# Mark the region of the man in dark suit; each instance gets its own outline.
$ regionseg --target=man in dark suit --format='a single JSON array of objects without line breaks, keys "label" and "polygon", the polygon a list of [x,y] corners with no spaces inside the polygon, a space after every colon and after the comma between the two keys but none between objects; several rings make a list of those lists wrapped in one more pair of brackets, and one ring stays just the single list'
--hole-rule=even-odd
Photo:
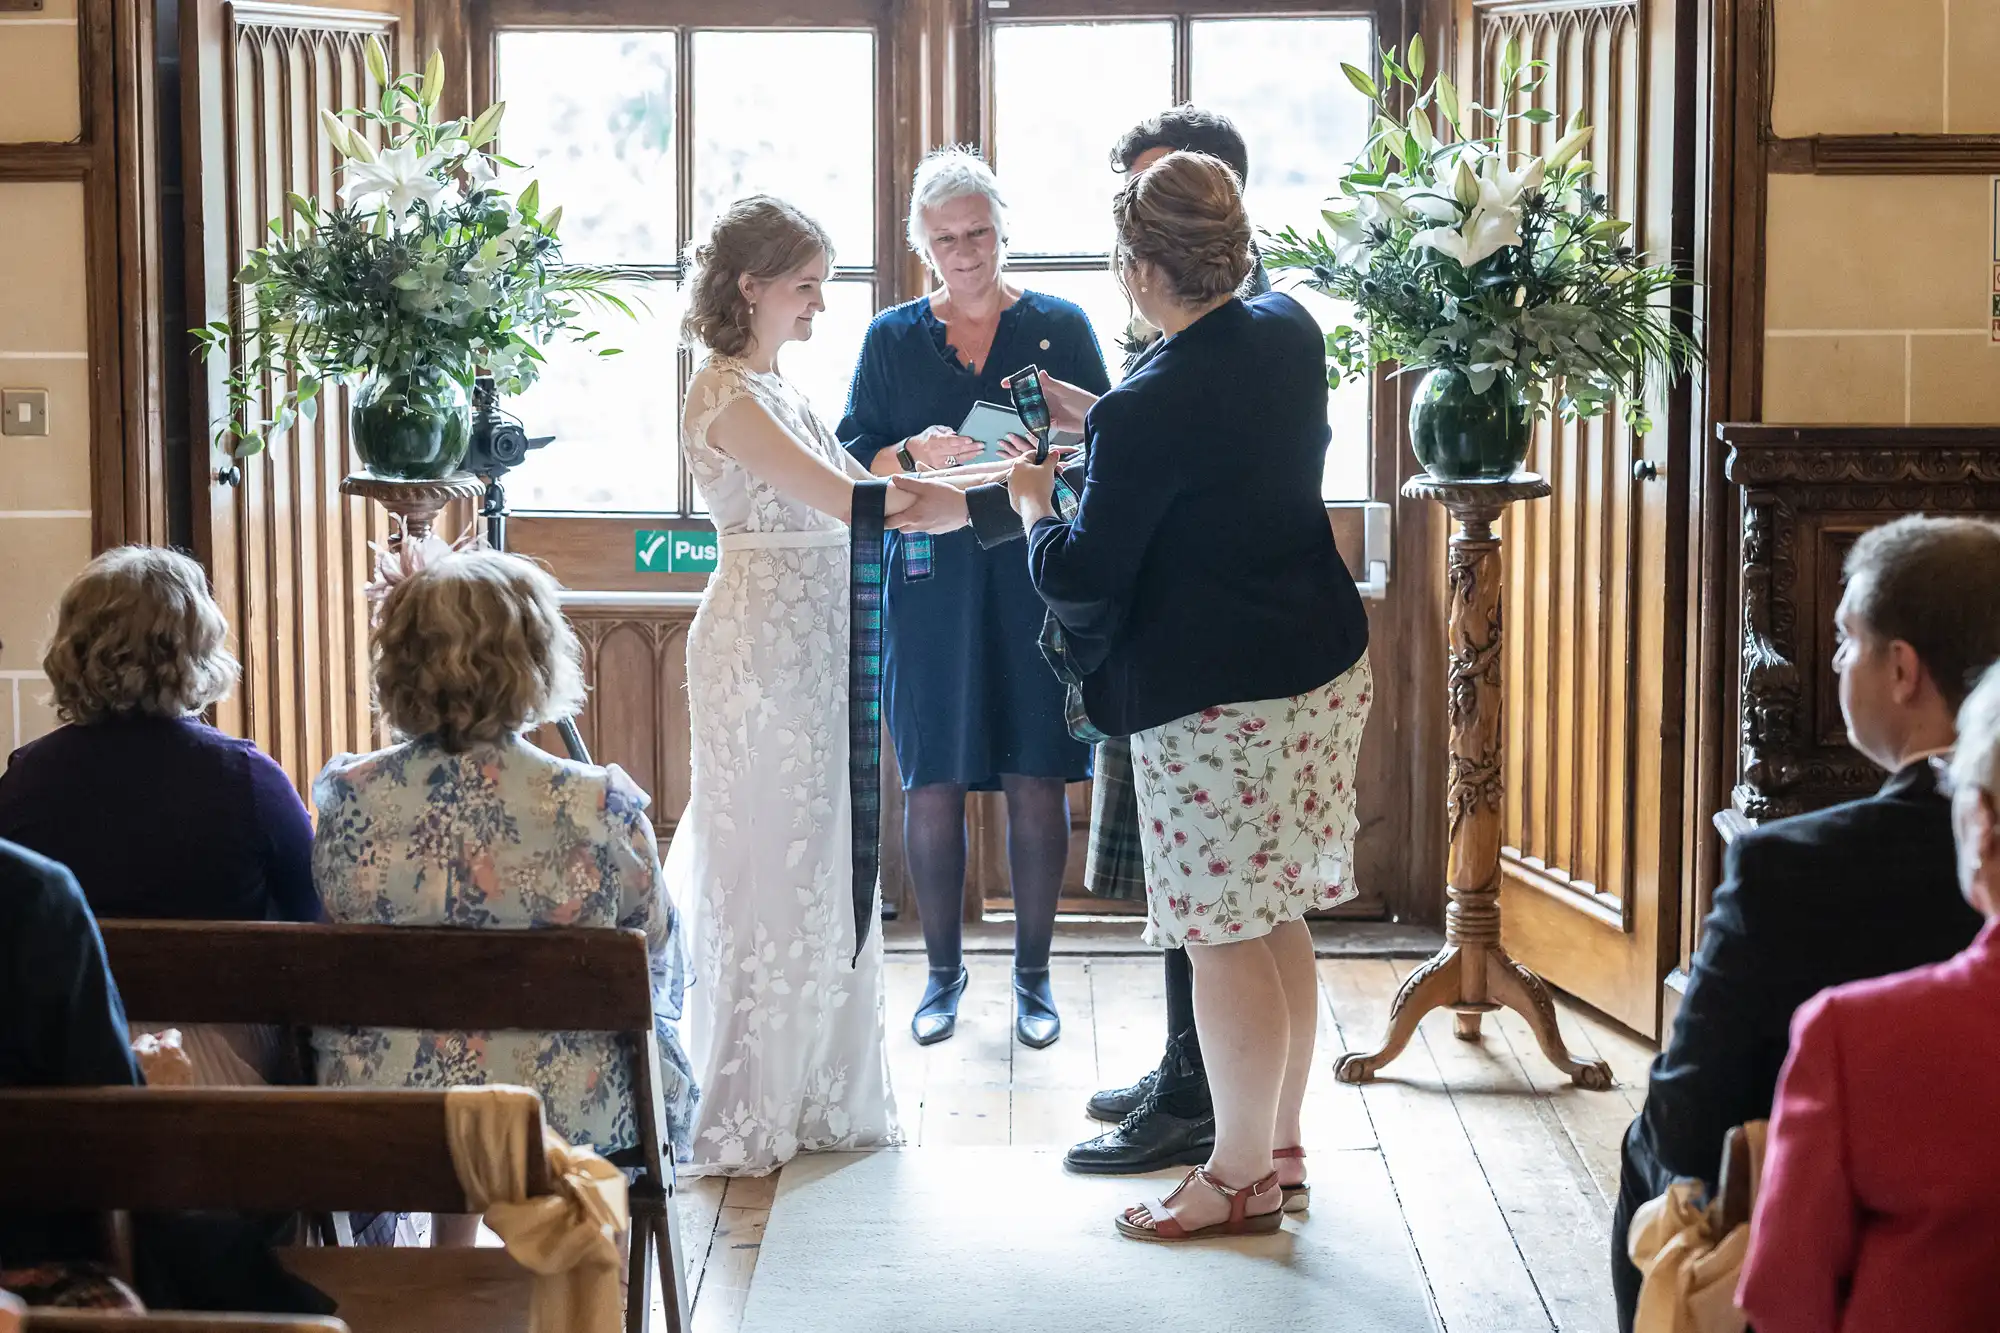
[{"label": "man in dark suit", "polygon": [[1716,1184],[1723,1139],[1732,1126],[1769,1116],[1795,1009],[1829,986],[1948,959],[1971,942],[1982,921],[1959,893],[1949,803],[1939,792],[1930,762],[1955,744],[1955,714],[1981,669],[2000,656],[2000,527],[1980,521],[1911,516],[1864,534],[1847,558],[1834,661],[1850,743],[1891,775],[1876,795],[1752,829],[1732,843],[1668,1045],[1653,1064],[1647,1099],[1624,1140],[1620,1194],[1613,1221],[1612,1262],[1620,1329],[1630,1331],[1642,1278],[1627,1256],[1627,1233],[1635,1210],[1680,1177]]},{"label": "man in dark suit", "polygon": [[[142,1082],[130,1049],[119,993],[108,971],[96,922],[72,874],[64,867],[9,841],[0,840],[0,1087],[131,1086]],[[9,1266],[93,1257],[99,1245],[99,1218],[83,1214],[14,1214],[0,1216],[0,1260]]]},{"label": "man in dark suit", "polygon": [[[1213,1109],[1193,1015],[1192,972],[1185,948],[1165,950],[1166,1046],[1159,1064],[1130,1086],[1101,1091],[1088,1098],[1086,1113],[1113,1128],[1072,1148],[1065,1159],[1071,1170],[1092,1174],[1133,1174],[1206,1161],[1214,1140]],[[1145,891],[1129,740],[1121,737],[1098,742],[1094,767],[1092,816],[1085,882],[1093,896],[1115,900],[1144,900]],[[1223,161],[1246,183],[1249,171],[1246,143],[1227,117],[1184,104],[1145,120],[1124,134],[1111,153],[1113,167],[1123,176],[1141,172],[1174,151],[1199,151]],[[890,525],[917,531],[948,531],[970,523],[982,547],[1020,540],[1022,532],[1004,483],[960,491],[918,478],[902,477],[895,484],[919,495],[919,504]],[[1121,341],[1128,377],[1144,366],[1163,346],[1158,332],[1137,324]],[[1252,241],[1252,267],[1239,294],[1247,298],[1269,290],[1269,278]],[[1066,478],[1074,491],[1082,486],[1080,465]]]}]

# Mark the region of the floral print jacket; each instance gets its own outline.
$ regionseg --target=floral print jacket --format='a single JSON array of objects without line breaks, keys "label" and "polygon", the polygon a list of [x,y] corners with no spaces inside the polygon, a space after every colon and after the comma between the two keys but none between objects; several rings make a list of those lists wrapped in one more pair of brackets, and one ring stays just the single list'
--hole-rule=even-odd
[{"label": "floral print jacket", "polygon": [[[332,922],[510,929],[562,926],[638,928],[646,933],[652,958],[654,1001],[670,1136],[676,1158],[684,1159],[697,1089],[676,1032],[686,980],[685,952],[662,881],[648,798],[618,767],[598,767],[551,756],[517,737],[455,755],[422,738],[370,754],[335,756],[313,784],[318,818],[313,857],[315,879]],[[515,1083],[539,1090],[549,1127],[568,1140],[607,1152],[637,1143],[637,1123],[626,1053],[613,1035],[575,1032],[453,1032],[350,1028],[319,1028],[314,1039],[319,1083],[326,1086],[446,1088],[457,1084]]]}]

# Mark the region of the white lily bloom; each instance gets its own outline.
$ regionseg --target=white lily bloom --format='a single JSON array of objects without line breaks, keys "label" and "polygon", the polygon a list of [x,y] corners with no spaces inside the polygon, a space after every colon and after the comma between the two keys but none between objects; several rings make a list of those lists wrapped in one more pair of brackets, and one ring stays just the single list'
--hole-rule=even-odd
[{"label": "white lily bloom", "polygon": [[1541,158],[1531,158],[1519,171],[1509,171],[1500,157],[1490,155],[1479,167],[1482,206],[1518,208],[1521,196],[1542,186],[1545,174],[1545,164]]},{"label": "white lily bloom", "polygon": [[1437,227],[1422,231],[1412,238],[1411,245],[1429,248],[1448,255],[1468,269],[1507,246],[1521,244],[1520,224],[1522,219],[1519,208],[1491,208],[1484,196],[1460,228]]},{"label": "white lily bloom", "polygon": [[443,165],[444,155],[438,151],[419,157],[414,146],[407,144],[382,151],[371,164],[351,159],[345,166],[346,180],[338,192],[343,201],[356,206],[375,200],[399,221],[420,201],[434,208],[458,200],[457,186],[432,175]]},{"label": "white lily bloom", "polygon": [[463,163],[463,169],[473,190],[479,190],[484,188],[498,176],[498,168],[487,154],[476,151],[467,154]]},{"label": "white lily bloom", "polygon": [[1439,223],[1456,223],[1460,217],[1460,207],[1447,191],[1429,184],[1403,188],[1400,198],[1408,213]]},{"label": "white lily bloom", "polygon": [[1336,259],[1340,264],[1366,273],[1371,265],[1374,239],[1368,224],[1358,210],[1353,212],[1323,214],[1330,233]]}]

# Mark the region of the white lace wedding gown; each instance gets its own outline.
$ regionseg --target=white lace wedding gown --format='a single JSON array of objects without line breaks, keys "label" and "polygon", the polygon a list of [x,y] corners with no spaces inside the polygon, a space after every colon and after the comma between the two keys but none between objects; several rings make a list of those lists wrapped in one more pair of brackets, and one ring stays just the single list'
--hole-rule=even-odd
[{"label": "white lace wedding gown", "polygon": [[849,540],[847,525],[785,497],[708,443],[707,429],[737,397],[751,396],[800,439],[845,470],[847,456],[794,386],[730,358],[715,356],[715,387],[697,390],[684,438],[685,457],[720,536],[720,557],[688,635],[688,682],[693,741],[691,798],[669,850],[666,866],[683,919],[693,922],[694,984],[687,995],[686,1040],[702,1093],[693,1128],[691,1174],[755,1175],[771,1171],[799,1152],[889,1144],[897,1139],[895,1106],[886,1061],[880,928],[854,962],[848,742]]}]

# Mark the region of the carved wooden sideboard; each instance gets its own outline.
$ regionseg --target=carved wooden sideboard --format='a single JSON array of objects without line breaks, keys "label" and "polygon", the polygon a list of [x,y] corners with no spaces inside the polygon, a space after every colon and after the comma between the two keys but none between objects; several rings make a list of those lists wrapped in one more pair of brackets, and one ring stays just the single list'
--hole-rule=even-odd
[{"label": "carved wooden sideboard", "polygon": [[1907,513],[2000,516],[2000,427],[1856,427],[1723,424],[1717,433],[1729,450],[1725,475],[1741,489],[1739,731],[1733,812],[1749,823],[1794,814],[1870,793],[1881,784],[1883,773],[1847,745],[1832,665],[1834,612],[1842,592],[1842,566],[1859,534]]}]

